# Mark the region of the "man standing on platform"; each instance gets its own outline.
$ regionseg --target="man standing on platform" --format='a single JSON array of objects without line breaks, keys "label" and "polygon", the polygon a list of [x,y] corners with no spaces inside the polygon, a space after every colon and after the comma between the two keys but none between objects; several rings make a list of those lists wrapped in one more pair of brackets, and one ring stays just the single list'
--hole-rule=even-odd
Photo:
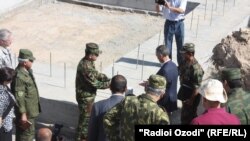
[{"label": "man standing on platform", "polygon": [[33,73],[31,68],[34,60],[35,60],[31,51],[27,49],[20,49],[18,59],[19,63],[16,69],[16,74],[11,85],[11,87],[12,91],[15,96],[17,105],[16,110],[16,141],[33,141],[33,140],[35,136],[35,120],[38,116],[41,111],[41,107],[40,106],[38,90]]},{"label": "man standing on platform", "polygon": [[202,80],[203,78],[204,72],[201,66],[195,58],[194,56],[195,54],[195,45],[192,43],[185,43],[180,53],[182,53],[185,60],[180,66],[180,85],[181,85],[178,93],[178,97],[182,102],[181,119],[181,123],[184,124],[190,124],[193,118],[197,117],[197,108],[199,104],[200,100],[200,96],[198,93],[198,89],[201,85]]},{"label": "man standing on platform", "polygon": [[174,125],[173,120],[176,117],[172,117],[175,115],[172,115],[175,110],[177,110],[177,86],[178,74],[178,70],[176,65],[169,57],[169,52],[167,48],[163,45],[160,45],[156,50],[156,55],[160,63],[162,63],[162,65],[160,69],[157,73],[159,75],[163,76],[167,80],[167,84],[166,89],[164,96],[161,100],[158,101],[158,104],[164,107],[168,113],[170,119],[170,123]]},{"label": "man standing on platform", "polygon": [[95,62],[101,51],[100,52],[99,47],[97,44],[93,43],[87,43],[86,46],[85,52],[85,56],[81,59],[77,67],[76,79],[75,80],[76,99],[78,103],[79,112],[79,117],[76,140],[79,141],[85,141],[87,140],[88,130],[88,125],[91,112],[91,109],[96,95],[97,89],[104,89],[109,88],[110,83],[110,79],[104,74],[98,72],[95,68],[94,60]]},{"label": "man standing on platform", "polygon": [[168,48],[170,53],[169,57],[172,59],[172,47],[173,37],[175,34],[175,38],[177,47],[177,61],[179,66],[182,61],[182,57],[180,53],[180,51],[182,48],[184,41],[184,23],[185,13],[187,2],[187,0],[156,0],[156,11],[159,12],[162,10],[163,14],[163,17],[166,19],[164,27],[164,34],[165,44],[167,48]]}]

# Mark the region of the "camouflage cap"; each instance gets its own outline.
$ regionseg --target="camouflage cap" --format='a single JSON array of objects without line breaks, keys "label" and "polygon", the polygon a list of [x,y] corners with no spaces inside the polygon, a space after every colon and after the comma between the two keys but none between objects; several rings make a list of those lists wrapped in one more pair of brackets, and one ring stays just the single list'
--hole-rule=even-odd
[{"label": "camouflage cap", "polygon": [[180,53],[193,52],[195,52],[195,45],[192,43],[186,43],[182,46],[184,47],[180,50]]},{"label": "camouflage cap", "polygon": [[148,86],[154,89],[165,89],[166,87],[167,82],[166,81],[165,77],[158,75],[151,75],[148,80],[148,84],[149,82]]},{"label": "camouflage cap", "polygon": [[225,80],[230,80],[241,79],[241,70],[238,68],[227,68],[223,70],[222,70],[221,74],[222,72],[222,79]]},{"label": "camouflage cap", "polygon": [[35,59],[35,57],[34,57],[32,52],[28,49],[20,49],[19,52],[18,60],[21,61],[29,61],[27,60],[34,61]]},{"label": "camouflage cap", "polygon": [[87,43],[86,46],[85,53],[88,54],[94,54],[98,56],[101,52],[99,49],[99,46],[95,43]]}]

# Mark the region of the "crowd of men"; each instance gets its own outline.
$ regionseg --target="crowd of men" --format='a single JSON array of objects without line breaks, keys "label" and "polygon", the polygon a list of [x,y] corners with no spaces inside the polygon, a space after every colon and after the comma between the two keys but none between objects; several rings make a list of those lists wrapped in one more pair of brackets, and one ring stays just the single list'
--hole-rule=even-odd
[{"label": "crowd of men", "polygon": [[[237,125],[249,123],[250,106],[247,102],[250,97],[249,93],[242,89],[241,75],[240,68],[228,68],[221,70],[221,79],[210,79],[202,83],[204,72],[201,66],[195,58],[195,45],[192,43],[185,43],[180,51],[183,58],[183,63],[177,67],[173,61],[169,58],[169,50],[163,45],[158,46],[155,52],[158,59],[163,65],[156,74],[151,74],[147,81],[139,84],[145,87],[145,94],[141,94],[137,96],[133,94],[126,95],[127,85],[127,81],[125,77],[121,75],[115,75],[111,80],[104,74],[98,72],[94,67],[94,65],[90,66],[88,61],[92,58],[88,52],[92,52],[93,58],[91,62],[94,63],[100,52],[98,45],[93,43],[87,43],[85,51],[85,57],[79,62],[76,79],[77,81],[80,73],[82,81],[81,86],[77,87],[76,90],[82,92],[84,99],[90,100],[78,105],[79,109],[83,109],[84,115],[79,115],[79,122],[78,126],[83,126],[78,128],[77,140],[82,141],[115,141],[119,140],[124,141],[134,141],[134,125],[143,125],[147,124],[162,125],[176,124],[171,121],[175,118],[171,113],[177,110],[177,99],[182,100],[181,117],[181,124],[186,125]],[[107,88],[108,84],[112,94],[110,98],[93,103],[93,99],[95,98],[97,89]],[[197,116],[197,108],[201,100],[206,111],[202,114]],[[179,76],[180,82],[180,87],[177,91],[177,80]],[[92,105],[90,110],[88,105]],[[234,95],[230,94],[234,91]],[[93,94],[88,94],[93,91]]]},{"label": "crowd of men", "polygon": [[[178,109],[177,104],[178,99],[182,101],[181,116],[181,124],[186,125],[237,125],[250,123],[250,94],[242,88],[242,79],[240,68],[226,68],[221,71],[221,78],[208,80],[203,82],[204,71],[195,56],[195,43],[184,43],[184,16],[187,0],[156,0],[156,8],[158,12],[162,10],[166,20],[164,28],[165,45],[158,46],[155,51],[156,57],[162,65],[158,72],[149,76],[148,80],[139,84],[145,88],[145,94],[139,94],[127,93],[127,81],[125,76],[121,75],[116,75],[112,78],[108,78],[105,74],[98,72],[95,67],[95,62],[101,53],[98,43],[86,43],[85,56],[80,60],[76,71],[75,86],[76,100],[78,104],[79,112],[79,119],[76,134],[76,141],[134,141],[134,125],[139,124],[169,125],[174,123],[175,116],[172,114]],[[20,49],[18,57],[18,65],[15,69],[13,62],[14,59],[9,47],[12,41],[12,33],[6,29],[0,29],[0,135],[0,140],[8,141],[12,141],[12,132],[14,124],[16,128],[16,141],[32,141],[35,137],[35,121],[41,111],[38,88],[32,70],[32,65],[35,60],[32,51],[25,49]],[[111,90],[111,97],[107,99],[94,103],[97,92],[97,89],[109,89]],[[37,134],[37,140],[44,141],[49,141],[52,137],[52,131],[46,128],[41,128]],[[172,46],[173,36],[176,36],[178,66],[172,60]],[[197,116],[197,108],[201,99],[205,110],[203,114]],[[178,78],[180,82],[180,88],[177,89]],[[15,117],[15,124],[12,123]]]}]

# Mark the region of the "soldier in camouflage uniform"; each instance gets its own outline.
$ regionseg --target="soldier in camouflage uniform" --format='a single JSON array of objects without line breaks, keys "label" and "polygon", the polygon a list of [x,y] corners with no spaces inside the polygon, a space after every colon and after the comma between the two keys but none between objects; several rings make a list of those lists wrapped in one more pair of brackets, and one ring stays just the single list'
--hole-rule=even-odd
[{"label": "soldier in camouflage uniform", "polygon": [[77,141],[83,141],[87,139],[87,134],[88,124],[92,106],[93,103],[96,95],[97,89],[104,89],[109,88],[110,80],[106,75],[98,72],[95,68],[94,60],[95,62],[98,56],[99,56],[100,52],[98,45],[94,43],[87,43],[86,46],[85,53],[85,57],[81,59],[77,67],[76,80],[75,79],[76,95],[76,99],[78,103],[79,111],[79,119],[77,131]]},{"label": "soldier in camouflage uniform", "polygon": [[239,68],[227,68],[223,70],[222,71],[222,80],[224,84],[224,87],[227,92],[228,96],[228,101],[226,104],[226,105],[228,112],[235,114],[239,117],[241,124],[245,124],[249,125],[250,123],[250,103],[249,105],[250,99],[250,94],[247,92],[243,90],[242,85],[241,77],[241,73]]},{"label": "soldier in camouflage uniform", "polygon": [[[178,93],[178,98],[183,101],[182,102],[181,119],[181,124],[190,124],[193,118],[197,117],[197,108],[199,104],[200,100],[200,95],[198,95],[198,88],[200,87],[204,73],[204,72],[201,66],[195,58],[194,56],[195,52],[195,45],[192,43],[185,43],[182,50],[181,51],[184,57],[184,63],[179,66],[180,80],[180,84],[181,86]],[[185,95],[186,98],[179,98],[184,95]]]},{"label": "soldier in camouflage uniform", "polygon": [[148,85],[146,88],[146,94],[143,94],[137,97],[135,96],[128,96],[120,103],[119,103],[104,115],[104,120],[103,118],[104,125],[104,129],[109,140],[112,141],[134,141],[134,125],[156,124],[169,125],[169,119],[167,113],[161,108],[157,105],[157,101],[162,98],[163,94],[165,93],[166,83],[166,79],[159,75],[151,75],[148,81]]},{"label": "soldier in camouflage uniform", "polygon": [[[16,112],[16,141],[33,141],[35,133],[35,119],[39,114],[41,111],[37,86],[31,69],[33,61],[35,60],[31,51],[27,49],[20,49],[18,59],[19,63],[16,69],[16,75],[12,82],[11,87],[13,93],[16,99],[17,105],[15,112]],[[25,126],[29,120],[32,123],[30,127],[25,127]]]}]

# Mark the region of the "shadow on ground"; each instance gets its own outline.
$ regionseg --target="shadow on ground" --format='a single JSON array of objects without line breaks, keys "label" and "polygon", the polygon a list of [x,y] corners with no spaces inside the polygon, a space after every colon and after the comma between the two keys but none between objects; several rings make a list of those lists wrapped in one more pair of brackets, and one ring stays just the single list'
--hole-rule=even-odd
[{"label": "shadow on ground", "polygon": [[138,61],[138,65],[140,65],[144,64],[144,66],[150,66],[161,67],[161,65],[162,64],[153,62],[137,59],[139,60],[136,59],[124,57],[121,57],[120,59],[115,62],[123,62],[131,64],[137,64],[137,60]]}]

